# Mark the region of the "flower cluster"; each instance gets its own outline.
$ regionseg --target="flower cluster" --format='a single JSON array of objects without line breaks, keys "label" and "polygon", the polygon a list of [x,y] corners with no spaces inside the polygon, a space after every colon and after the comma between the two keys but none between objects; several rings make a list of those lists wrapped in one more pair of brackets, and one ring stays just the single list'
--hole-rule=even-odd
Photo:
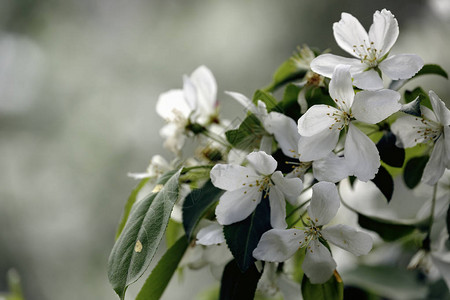
[{"label": "flower cluster", "polygon": [[[418,75],[432,74],[446,76],[445,70],[436,65],[427,65],[415,54],[390,55],[399,34],[398,22],[390,11],[384,9],[373,14],[373,23],[367,32],[355,17],[345,12],[332,28],[338,45],[355,58],[347,58],[328,53],[322,54],[304,46],[280,67],[269,86],[256,92],[252,99],[236,92],[224,92],[244,107],[246,114],[244,120],[237,119],[231,122],[222,118],[219,112],[217,86],[213,73],[203,65],[183,78],[183,88],[160,94],[155,111],[167,122],[161,131],[165,147],[177,156],[171,163],[155,155],[146,173],[130,173],[133,178],[143,180],[131,198],[133,209],[126,214],[110,259],[110,280],[121,297],[130,283],[127,278],[139,278],[148,266],[167,225],[172,235],[184,236],[168,250],[165,261],[196,269],[209,264],[216,277],[221,280],[220,299],[251,299],[257,292],[269,296],[283,295],[286,299],[300,298],[300,290],[306,300],[310,299],[318,285],[335,299],[342,299],[338,288],[352,273],[340,265],[343,257],[354,262],[350,269],[357,273],[370,268],[370,264],[354,256],[369,255],[373,247],[380,247],[393,241],[411,246],[407,241],[420,240],[419,254],[424,258],[438,242],[434,232],[444,217],[437,209],[449,209],[448,192],[438,186],[446,169],[450,169],[450,112],[433,90],[426,94],[421,88],[404,92],[398,88]],[[348,186],[356,187],[361,185],[375,188],[387,211],[394,207],[400,189],[411,189],[428,195],[425,204],[414,212],[415,219],[392,218],[392,214],[375,214],[377,207],[370,204],[369,187],[365,196],[358,195],[357,203],[340,193]],[[449,263],[450,248],[440,247],[439,254],[433,249],[434,260],[443,277],[450,286]],[[151,192],[139,202],[135,196],[146,182],[152,182]],[[192,139],[196,148],[192,154],[187,156],[181,151],[188,139]],[[283,99],[277,100],[272,92],[285,86]],[[448,230],[440,225],[439,240],[448,239]],[[363,290],[366,286],[363,281],[351,282]],[[421,260],[415,255],[411,266],[419,266]],[[352,253],[351,259],[342,250]],[[124,269],[128,274],[118,276]],[[368,274],[367,281],[375,280]]]}]

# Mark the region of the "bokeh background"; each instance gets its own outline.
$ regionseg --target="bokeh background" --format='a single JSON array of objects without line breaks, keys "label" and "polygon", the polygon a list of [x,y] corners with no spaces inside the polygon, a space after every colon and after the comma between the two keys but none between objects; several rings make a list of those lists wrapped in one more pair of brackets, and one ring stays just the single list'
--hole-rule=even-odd
[{"label": "bokeh background", "polygon": [[[168,159],[173,158],[163,149],[158,130],[163,124],[154,109],[159,93],[182,86],[182,74],[189,74],[200,64],[208,66],[216,76],[224,116],[231,119],[243,110],[230,98],[222,93],[227,89],[251,96],[254,90],[269,84],[273,71],[300,45],[305,44],[343,54],[336,44],[332,34],[332,24],[340,19],[341,11],[352,13],[368,29],[375,9],[389,8],[396,16],[400,25],[400,37],[391,53],[417,53],[428,63],[438,63],[450,72],[450,0],[349,1],[267,0],[190,1],[172,0],[1,0],[0,5],[0,291],[7,290],[6,277],[8,269],[15,268],[21,276],[26,300],[116,299],[108,282],[106,267],[108,256],[114,242],[114,235],[126,199],[135,182],[125,175],[130,171],[145,171],[152,154],[162,154]],[[175,280],[164,298],[178,299],[177,293],[183,288],[183,299],[192,299],[209,277],[208,272],[187,274],[181,289]],[[427,76],[422,83],[426,90],[433,89],[444,99],[450,100],[450,84],[438,76]]]}]

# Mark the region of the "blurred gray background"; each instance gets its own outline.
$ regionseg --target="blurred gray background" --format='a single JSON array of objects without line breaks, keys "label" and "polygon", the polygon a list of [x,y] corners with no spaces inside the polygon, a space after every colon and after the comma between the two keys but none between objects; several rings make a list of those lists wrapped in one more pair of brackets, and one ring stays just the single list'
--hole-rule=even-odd
[{"label": "blurred gray background", "polygon": [[[333,38],[332,25],[344,11],[354,14],[368,30],[375,9],[389,8],[396,16],[400,25],[400,36],[391,53],[417,53],[428,63],[438,63],[450,71],[450,15],[449,0],[419,1],[383,1],[231,0],[225,1],[127,0],[1,0],[0,5],[0,291],[6,291],[6,273],[9,268],[17,269],[22,278],[26,299],[116,299],[107,279],[106,264],[114,239],[115,232],[126,198],[136,182],[125,175],[130,171],[145,171],[152,154],[163,154],[168,159],[172,158],[162,147],[158,131],[163,122],[156,114],[154,108],[159,94],[169,89],[182,87],[182,74],[189,74],[198,66],[205,63],[216,76],[223,114],[230,119],[243,109],[222,92],[229,89],[251,96],[254,90],[269,83],[273,72],[299,45],[306,44],[342,54]],[[426,90],[433,89],[444,99],[450,99],[450,87],[447,81],[436,76],[428,76],[422,83]],[[192,299],[199,290],[192,282],[198,283],[197,276],[208,277],[208,273],[187,273],[183,299]],[[177,299],[175,285],[164,298]]]}]

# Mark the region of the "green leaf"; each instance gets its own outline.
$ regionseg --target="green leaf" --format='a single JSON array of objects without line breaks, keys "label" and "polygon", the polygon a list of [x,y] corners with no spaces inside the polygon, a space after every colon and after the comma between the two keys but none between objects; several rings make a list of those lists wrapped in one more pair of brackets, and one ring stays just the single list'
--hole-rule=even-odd
[{"label": "green leaf", "polygon": [[138,193],[145,185],[149,180],[149,178],[144,178],[135,186],[127,200],[124,209],[121,220],[117,229],[115,239],[117,240],[121,233],[125,225],[130,213],[132,207],[135,202],[136,202]]},{"label": "green leaf", "polygon": [[262,274],[257,271],[255,264],[251,264],[245,272],[241,272],[239,267],[236,261],[232,260],[225,266],[222,277],[221,282],[220,296],[219,300],[246,300],[253,299],[256,291],[257,284]]},{"label": "green leaf", "polygon": [[161,297],[169,282],[177,268],[188,246],[188,241],[186,236],[182,236],[182,237],[178,239],[176,243],[172,245],[169,249],[164,255],[153,270],[150,275],[147,279],[136,298],[136,300],[157,300]]},{"label": "green leaf", "polygon": [[284,92],[283,96],[283,100],[279,103],[280,109],[285,115],[290,117],[297,121],[300,118],[301,114],[301,109],[299,104],[298,103],[297,98],[298,100],[298,95],[300,92],[302,88],[294,84],[288,84],[285,89]]},{"label": "green leaf", "polygon": [[162,176],[159,182],[167,181],[159,192],[150,194],[148,197],[138,202],[134,205],[123,231],[116,242],[111,252],[108,263],[108,278],[114,289],[121,299],[124,299],[126,290],[129,285],[139,279],[148,267],[162,239],[169,220],[172,209],[179,196],[179,184],[178,182],[181,170],[175,172],[169,172]]},{"label": "green leaf", "polygon": [[384,220],[379,218],[366,216],[362,214],[358,214],[358,222],[360,226],[364,228],[375,232],[379,234],[382,239],[386,241],[394,241],[413,232],[416,227],[412,225],[396,224],[389,220]]},{"label": "green leaf", "polygon": [[255,260],[252,254],[253,251],[256,247],[263,233],[271,229],[270,220],[270,214],[269,199],[264,197],[251,215],[242,221],[229,225],[224,225],[224,233],[227,244],[237,263],[241,271],[244,272],[252,265]]},{"label": "green leaf", "polygon": [[250,113],[244,120],[241,124],[238,129],[230,130],[225,133],[228,142],[236,148],[246,150],[252,150],[255,148],[259,148],[259,144],[263,136],[268,134],[263,127],[261,123],[258,118],[254,115]]},{"label": "green leaf", "polygon": [[184,231],[183,226],[182,224],[172,219],[169,219],[168,225],[166,229],[166,246],[169,248],[182,236],[184,235]]},{"label": "green leaf", "polygon": [[259,100],[265,103],[266,104],[266,108],[268,112],[272,111],[280,111],[280,109],[278,106],[278,102],[276,98],[268,92],[262,90],[258,90],[254,93],[253,98],[253,102],[256,106]]},{"label": "green leaf", "polygon": [[425,155],[424,156],[420,156],[411,158],[406,164],[404,169],[403,178],[406,185],[411,189],[415,188],[419,183],[421,179],[424,169],[429,159],[429,156]]},{"label": "green leaf", "polygon": [[336,271],[331,278],[326,282],[322,284],[312,284],[307,276],[304,276],[302,282],[302,293],[304,300],[343,300],[344,292],[344,286],[342,280]]},{"label": "green leaf", "polygon": [[394,188],[394,183],[392,177],[386,169],[382,166],[381,165],[374,179],[370,180],[376,185],[386,198],[389,203],[391,199],[393,194]]},{"label": "green leaf", "polygon": [[381,160],[387,164],[394,167],[402,167],[404,162],[405,156],[405,151],[403,148],[399,148],[395,145],[396,141],[396,136],[390,131],[386,131],[383,136],[376,145],[380,155]]},{"label": "green leaf", "polygon": [[409,90],[405,90],[404,96],[406,103],[410,103],[414,101],[418,98],[418,101],[420,101],[420,105],[422,105],[432,109],[432,107],[428,94],[420,87],[418,87],[411,91]]},{"label": "green leaf", "polygon": [[320,87],[318,87],[308,88],[305,94],[305,98],[306,98],[308,104],[308,108],[316,104],[322,104],[329,105],[335,108],[335,104],[331,98],[326,88]]},{"label": "green leaf", "polygon": [[300,80],[306,75],[307,69],[300,68],[292,58],[290,58],[283,62],[280,66],[275,72],[273,76],[273,80],[271,84],[263,89],[266,91],[271,92],[277,89],[286,83],[296,80]]},{"label": "green leaf", "polygon": [[369,266],[358,265],[355,269],[346,271],[344,277],[346,285],[352,285],[357,286],[375,293],[383,297],[383,299],[426,299],[427,289],[423,282],[419,280],[418,272],[404,270],[404,267],[384,266],[383,265]]},{"label": "green leaf", "polygon": [[201,218],[206,212],[209,208],[217,202],[224,191],[215,187],[210,181],[207,181],[202,188],[193,190],[185,199],[182,207],[183,225],[184,229],[189,240],[191,239],[193,231]]},{"label": "green leaf", "polygon": [[390,86],[389,84],[389,89],[395,90],[399,90],[401,87],[414,78],[416,78],[423,75],[432,75],[432,74],[444,77],[444,78],[448,79],[448,75],[447,73],[443,68],[436,64],[426,64],[422,67],[423,68],[417,72],[412,78],[406,79],[395,80],[391,81]]}]

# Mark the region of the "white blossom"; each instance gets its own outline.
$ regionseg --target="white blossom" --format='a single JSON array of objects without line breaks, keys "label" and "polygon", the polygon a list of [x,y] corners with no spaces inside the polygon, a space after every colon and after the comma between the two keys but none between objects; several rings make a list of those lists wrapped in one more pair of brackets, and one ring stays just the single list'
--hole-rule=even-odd
[{"label": "white blossom", "polygon": [[156,106],[156,110],[159,115],[166,120],[167,124],[161,129],[160,134],[166,139],[164,144],[166,148],[175,153],[179,152],[184,144],[186,136],[186,126],[193,124],[208,125],[211,120],[216,114],[217,103],[216,99],[217,93],[217,83],[211,71],[206,66],[200,66],[192,73],[190,77],[183,76],[183,89],[171,90],[160,95]]},{"label": "white blossom", "polygon": [[362,122],[373,124],[380,122],[395,112],[399,110],[401,106],[398,102],[400,94],[392,90],[362,91],[355,95],[349,70],[351,66],[337,65],[329,85],[329,92],[337,107],[332,107],[328,105],[313,105],[298,121],[298,131],[302,137],[299,141],[298,150],[301,161],[313,161],[327,156],[337,145],[341,129],[348,128],[344,147],[344,156],[351,174],[363,181],[367,181],[373,178],[377,172],[380,165],[380,159],[378,151],[374,143],[352,123],[355,119]]},{"label": "white blossom", "polygon": [[430,159],[425,167],[421,180],[428,184],[433,185],[440,179],[446,168],[450,168],[450,112],[443,101],[432,91],[428,91],[433,110],[431,110],[424,106],[421,106],[422,117],[418,117],[409,115],[402,116],[391,125],[391,130],[397,137],[397,146],[407,148],[412,147],[419,143],[434,143],[434,147],[431,153]]},{"label": "white blossom", "polygon": [[397,39],[399,32],[398,23],[394,16],[390,11],[384,9],[381,11],[376,11],[373,16],[373,23],[370,28],[368,34],[357,19],[348,13],[342,13],[341,20],[333,25],[334,36],[339,46],[356,58],[347,58],[331,54],[323,54],[314,59],[311,64],[311,70],[326,77],[331,77],[335,66],[342,64],[351,65],[350,71],[354,80],[353,84],[359,88],[375,90],[383,88],[383,82],[378,71],[380,70],[386,75],[394,80],[411,78],[423,67],[423,60],[415,54],[406,54],[390,55],[390,51]]},{"label": "white blossom", "polygon": [[211,170],[210,175],[213,184],[217,187],[226,191],[221,197],[216,208],[216,215],[218,222],[222,225],[228,225],[245,219],[254,211],[256,207],[262,200],[263,196],[269,198],[271,226],[275,228],[286,228],[286,206],[285,199],[295,204],[297,199],[303,188],[303,182],[298,178],[285,178],[280,171],[275,171],[277,166],[277,161],[271,156],[262,151],[257,151],[247,155],[248,166],[243,166],[231,164],[218,164]]},{"label": "white blossom", "polygon": [[330,242],[341,248],[359,256],[367,253],[371,250],[373,242],[370,236],[366,233],[360,232],[349,226],[345,225],[336,225],[323,228],[323,226],[327,224],[333,219],[337,212],[340,205],[340,201],[336,186],[328,182],[319,182],[313,186],[313,194],[310,205],[308,208],[308,223],[304,229],[272,229],[264,233],[256,248],[253,252],[253,256],[257,259],[270,262],[281,262],[285,261],[295,254],[300,248],[306,248],[306,255],[303,263],[302,268],[305,273],[312,282],[316,284],[326,282],[332,275],[336,267],[336,263],[332,257],[330,252],[321,240]]}]

